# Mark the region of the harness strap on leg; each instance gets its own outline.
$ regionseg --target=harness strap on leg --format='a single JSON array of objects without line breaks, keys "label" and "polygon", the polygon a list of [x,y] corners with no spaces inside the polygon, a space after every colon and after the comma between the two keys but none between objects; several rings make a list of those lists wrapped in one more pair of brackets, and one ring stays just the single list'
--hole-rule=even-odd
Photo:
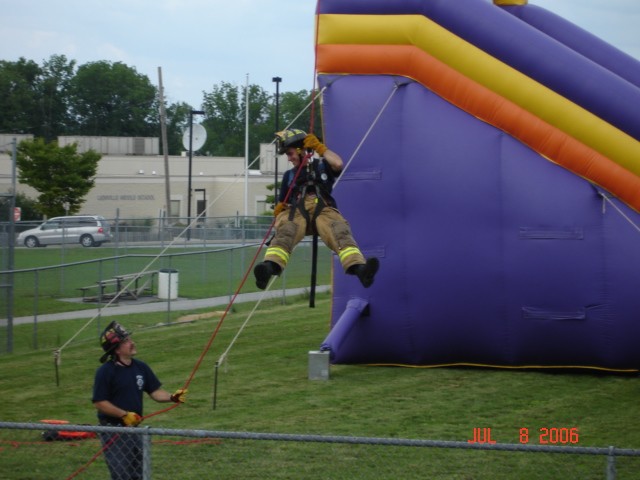
[{"label": "harness strap on leg", "polygon": [[318,246],[318,237],[317,233],[313,235],[312,242],[312,258],[311,281],[310,289],[309,308],[315,308],[315,297],[317,278],[317,268]]},{"label": "harness strap on leg", "polygon": [[316,220],[321,211],[326,205],[322,197],[318,196],[317,199],[317,203],[311,221],[311,225],[313,233],[312,244],[312,265],[311,274],[310,297],[309,306],[314,309],[315,306],[315,296],[317,280],[317,268],[318,246],[318,234],[316,224]]}]

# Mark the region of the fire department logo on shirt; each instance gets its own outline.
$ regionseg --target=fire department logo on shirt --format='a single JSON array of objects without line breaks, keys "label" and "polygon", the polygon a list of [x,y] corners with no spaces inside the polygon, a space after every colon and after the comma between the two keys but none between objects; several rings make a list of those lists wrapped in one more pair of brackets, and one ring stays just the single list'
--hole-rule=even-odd
[{"label": "fire department logo on shirt", "polygon": [[143,390],[144,384],[144,380],[143,375],[136,375],[136,383],[137,385],[139,390]]}]

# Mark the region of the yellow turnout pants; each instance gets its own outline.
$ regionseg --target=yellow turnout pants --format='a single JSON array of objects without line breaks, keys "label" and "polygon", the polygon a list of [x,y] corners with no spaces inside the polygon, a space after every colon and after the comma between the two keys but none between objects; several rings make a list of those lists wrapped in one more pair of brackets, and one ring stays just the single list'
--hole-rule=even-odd
[{"label": "yellow turnout pants", "polygon": [[[349,224],[336,208],[325,206],[316,218],[315,222],[318,235],[327,246],[337,254],[345,272],[353,265],[365,264],[365,259],[353,237]],[[284,269],[294,248],[305,236],[313,233],[311,225],[307,225],[307,221],[298,208],[296,210],[292,220],[289,220],[291,206],[280,213],[276,219],[275,226],[276,233],[265,253],[264,260],[274,262]],[[313,219],[318,200],[315,195],[306,195],[304,199],[304,207],[310,219]]]}]

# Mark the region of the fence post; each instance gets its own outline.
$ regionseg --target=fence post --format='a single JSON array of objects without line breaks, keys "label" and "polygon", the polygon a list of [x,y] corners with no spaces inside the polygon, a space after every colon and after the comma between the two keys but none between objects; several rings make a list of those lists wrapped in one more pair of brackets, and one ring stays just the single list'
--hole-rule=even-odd
[{"label": "fence post", "polygon": [[606,472],[607,476],[607,480],[616,480],[615,455],[614,451],[615,447],[610,445],[609,452],[607,456],[607,467]]},{"label": "fence post", "polygon": [[143,427],[144,433],[141,434],[142,438],[143,460],[143,480],[152,480],[151,440],[151,436],[148,432],[149,426]]},{"label": "fence post", "polygon": [[39,289],[39,270],[35,270],[34,289],[34,304],[33,319],[34,323],[33,338],[33,345],[35,350],[39,349],[38,348],[38,333],[37,329],[38,323],[38,311]]}]

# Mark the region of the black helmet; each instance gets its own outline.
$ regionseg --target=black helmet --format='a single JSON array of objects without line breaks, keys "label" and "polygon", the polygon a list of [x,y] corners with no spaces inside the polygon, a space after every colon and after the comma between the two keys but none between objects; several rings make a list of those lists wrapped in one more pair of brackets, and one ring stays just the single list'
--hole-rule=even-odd
[{"label": "black helmet", "polygon": [[278,154],[284,154],[287,149],[291,147],[302,148],[304,140],[307,135],[303,130],[297,129],[288,129],[276,133],[276,145]]},{"label": "black helmet", "polygon": [[105,353],[100,359],[100,362],[103,363],[112,355],[114,350],[126,339],[130,336],[130,333],[125,330],[118,322],[112,321],[105,329],[101,335],[100,340],[101,345]]}]

